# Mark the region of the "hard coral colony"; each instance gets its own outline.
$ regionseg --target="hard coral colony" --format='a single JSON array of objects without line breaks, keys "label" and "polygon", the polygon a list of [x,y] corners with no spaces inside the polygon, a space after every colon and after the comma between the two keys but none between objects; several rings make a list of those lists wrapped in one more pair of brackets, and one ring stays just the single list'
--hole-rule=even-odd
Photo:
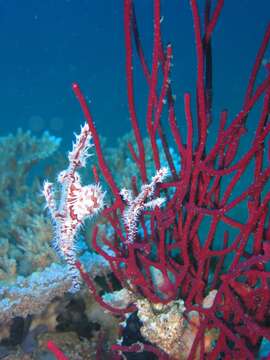
[{"label": "hard coral colony", "polygon": [[[215,142],[211,147],[207,146],[212,122],[216,121],[212,109],[212,71],[211,38],[223,6],[224,1],[218,0],[214,6],[211,0],[205,0],[203,31],[197,0],[189,0],[193,18],[197,64],[197,77],[194,94],[184,93],[184,102],[186,129],[186,138],[179,132],[175,109],[175,101],[170,81],[170,75],[173,50],[172,45],[164,46],[161,36],[161,25],[160,0],[153,0],[153,45],[151,71],[147,64],[139,34],[134,5],[131,0],[124,0],[124,24],[128,105],[136,144],[129,143],[129,149],[140,175],[131,177],[131,190],[120,190],[104,158],[99,138],[86,101],[78,85],[74,83],[73,88],[88,124],[97,155],[100,172],[110,189],[111,197],[101,214],[107,221],[107,227],[114,230],[100,233],[98,226],[93,227],[92,247],[108,261],[114,274],[123,289],[102,296],[97,292],[94,280],[84,270],[78,261],[76,265],[94,297],[106,309],[125,318],[122,334],[133,313],[137,312],[141,325],[141,333],[145,342],[130,343],[124,336],[112,349],[111,358],[119,359],[127,357],[130,352],[151,352],[161,359],[252,359],[256,358],[263,340],[270,340],[270,274],[269,177],[270,173],[269,154],[270,65],[265,63],[266,77],[260,83],[258,74],[269,42],[270,25],[266,30],[251,73],[241,111],[230,121],[226,110],[220,113],[219,128]],[[148,179],[145,161],[146,154],[135,106],[133,59],[136,52],[148,86],[146,125],[151,144],[156,174],[152,180]],[[256,130],[248,148],[243,150],[240,142],[247,133],[246,126],[251,111],[257,103],[261,105]],[[168,128],[181,161],[181,170],[177,169],[167,142]],[[160,138],[167,162],[167,171],[161,164],[157,142]],[[48,343],[59,359],[65,358],[53,344]],[[239,208],[246,216],[239,216]]]}]

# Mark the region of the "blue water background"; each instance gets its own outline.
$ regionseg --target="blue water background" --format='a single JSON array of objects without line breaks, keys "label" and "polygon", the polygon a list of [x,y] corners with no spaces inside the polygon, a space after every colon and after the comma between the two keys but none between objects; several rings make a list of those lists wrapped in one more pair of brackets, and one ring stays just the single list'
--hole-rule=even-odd
[{"label": "blue water background", "polygon": [[[79,125],[84,121],[77,102],[71,90],[71,82],[78,81],[88,99],[99,133],[109,138],[110,143],[130,129],[126,95],[124,34],[123,29],[123,0],[45,0],[9,0],[0,2],[0,136],[14,131],[19,127],[32,130],[35,135],[45,130],[63,138],[65,147],[70,145],[74,131],[78,131]],[[214,108],[217,113],[224,108],[230,108],[230,114],[234,115],[240,110],[249,73],[269,18],[270,10],[270,0],[243,0],[239,1],[227,0],[220,19],[213,39],[215,102]],[[185,128],[183,120],[182,105],[183,91],[191,91],[194,101],[196,67],[191,13],[188,0],[162,0],[164,42],[172,41],[174,54],[172,74],[173,88],[178,100],[177,111],[180,127]],[[152,0],[139,0],[135,1],[141,35],[148,62],[150,65],[152,38]],[[136,91],[140,93],[136,100],[140,122],[143,129],[147,91],[143,77],[136,72]],[[204,1],[199,0],[200,7]]]}]

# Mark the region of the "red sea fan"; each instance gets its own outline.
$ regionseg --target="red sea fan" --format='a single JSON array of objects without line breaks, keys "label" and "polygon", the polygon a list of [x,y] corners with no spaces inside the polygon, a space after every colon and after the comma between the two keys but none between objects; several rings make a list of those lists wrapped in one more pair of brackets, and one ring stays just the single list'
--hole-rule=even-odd
[{"label": "red sea fan", "polygon": [[[269,136],[270,128],[269,116],[270,104],[270,75],[268,71],[261,82],[258,76],[270,37],[270,26],[267,27],[248,82],[242,108],[234,118],[229,119],[227,111],[222,111],[218,121],[212,113],[212,63],[211,38],[225,1],[205,0],[204,17],[200,16],[197,1],[189,0],[193,17],[197,62],[197,77],[194,94],[184,93],[184,103],[186,122],[186,135],[179,131],[170,79],[171,63],[173,48],[170,43],[166,48],[162,41],[160,0],[153,0],[153,47],[151,67],[147,65],[136,19],[134,4],[131,0],[124,0],[124,24],[126,60],[127,95],[131,121],[137,145],[129,144],[129,149],[141,176],[130,179],[134,198],[139,194],[138,183],[149,183],[147,176],[144,145],[135,108],[133,58],[137,53],[148,87],[148,97],[146,115],[146,126],[152,149],[154,162],[157,171],[162,167],[157,140],[162,144],[170,174],[155,190],[154,197],[167,198],[161,207],[143,209],[137,221],[138,231],[132,242],[127,240],[128,234],[123,222],[126,204],[102,153],[99,137],[84,97],[78,85],[74,84],[73,88],[89,125],[95,146],[100,170],[112,193],[113,201],[102,213],[114,230],[114,237],[107,237],[95,228],[93,234],[93,248],[106,258],[120,284],[140,298],[146,299],[152,304],[169,304],[180,299],[184,300],[186,321],[191,321],[188,315],[196,311],[196,320],[192,327],[194,336],[185,358],[234,359],[254,359],[257,355],[263,338],[270,340],[270,274],[269,270],[270,252],[269,202],[270,198],[269,178],[270,172]],[[256,129],[248,148],[241,147],[241,141],[248,134],[247,123],[251,111],[255,105],[260,107]],[[126,309],[115,309],[104,301],[96,292],[94,281],[86,275],[78,263],[81,273],[98,302],[109,310],[118,313],[130,312],[136,309],[132,304]],[[181,168],[179,172],[169,149],[167,127],[181,161]],[[215,142],[210,149],[207,144],[211,124],[217,121],[219,126]],[[202,305],[212,290],[216,294],[208,306]],[[212,345],[207,347],[207,333],[215,331]],[[119,345],[114,350],[128,351],[128,347]],[[138,351],[142,348],[134,344],[130,351]],[[104,250],[104,245],[112,251]],[[239,208],[244,214],[239,215]],[[193,110],[192,102],[196,103]]]},{"label": "red sea fan", "polygon": [[[139,169],[142,181],[147,182],[145,159],[145,151],[139,127],[134,103],[132,59],[133,53],[132,34],[135,40],[136,48],[149,88],[146,122],[156,168],[161,168],[156,138],[161,139],[172,177],[158,189],[167,195],[172,188],[173,193],[162,210],[158,208],[145,212],[139,221],[145,235],[137,237],[135,242],[124,247],[126,236],[121,227],[121,215],[124,205],[111,173],[104,160],[95,128],[83,97],[77,85],[74,88],[93,134],[93,138],[96,146],[100,168],[115,197],[114,204],[103,212],[117,233],[112,241],[103,237],[103,242],[112,249],[114,256],[108,255],[97,242],[97,228],[94,233],[94,248],[110,262],[113,271],[123,287],[129,288],[154,303],[166,303],[179,298],[184,299],[187,311],[196,310],[200,315],[199,327],[188,357],[192,360],[199,349],[202,358],[204,351],[204,334],[208,328],[219,329],[219,335],[213,350],[207,355],[212,359],[222,356],[226,358],[254,358],[263,337],[269,338],[269,299],[270,275],[266,265],[269,261],[269,201],[270,195],[268,182],[270,171],[269,156],[266,152],[270,128],[269,117],[270,75],[255,87],[258,72],[269,41],[270,26],[266,31],[249,80],[243,107],[237,116],[229,121],[226,110],[221,113],[219,129],[216,142],[210,150],[206,151],[209,124],[213,120],[211,98],[211,37],[224,2],[219,0],[211,12],[211,1],[205,1],[205,29],[204,34],[196,0],[190,1],[194,24],[197,59],[196,114],[192,114],[190,93],[184,94],[187,127],[186,142],[178,129],[169,77],[172,53],[172,45],[164,49],[161,38],[159,1],[154,1],[154,41],[151,73],[147,66],[139,36],[133,3],[125,0],[125,34],[128,99],[132,125],[137,143],[137,152],[130,143],[130,151]],[[246,131],[245,127],[249,113],[259,99],[263,99],[258,125],[249,149],[238,156],[240,142]],[[161,119],[161,112],[166,110],[172,137],[181,158],[181,172],[177,172],[169,151]],[[156,290],[150,268],[157,269],[163,276],[163,289]],[[203,298],[214,288],[218,292],[211,307],[206,309],[202,307]],[[241,204],[247,208],[247,216],[245,221],[234,215],[233,210]],[[240,188],[244,176],[250,176],[249,184]],[[218,248],[215,240],[218,235],[224,245]],[[158,91],[159,67],[162,73],[161,86]],[[136,195],[137,179],[133,179],[133,188]],[[197,142],[194,134],[195,122],[198,130]],[[246,173],[252,163],[253,173]],[[150,231],[146,226],[146,221],[150,222]]]}]

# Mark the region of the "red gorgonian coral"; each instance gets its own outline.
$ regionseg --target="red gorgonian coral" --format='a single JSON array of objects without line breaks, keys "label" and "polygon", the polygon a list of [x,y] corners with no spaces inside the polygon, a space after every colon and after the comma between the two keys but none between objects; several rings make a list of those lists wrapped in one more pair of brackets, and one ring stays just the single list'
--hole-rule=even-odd
[{"label": "red gorgonian coral", "polygon": [[[218,330],[215,342],[207,354],[208,359],[254,359],[258,353],[263,337],[270,340],[270,274],[269,270],[270,252],[269,202],[270,198],[269,178],[270,172],[269,134],[270,86],[269,64],[261,64],[269,42],[270,30],[268,26],[257,54],[244,97],[243,105],[238,114],[230,120],[227,111],[222,111],[218,120],[212,113],[212,69],[211,38],[223,6],[224,0],[218,0],[213,7],[212,0],[205,0],[204,17],[200,16],[197,1],[189,0],[193,17],[197,62],[197,78],[194,94],[184,93],[186,135],[179,131],[175,110],[175,103],[170,82],[171,61],[173,52],[173,45],[164,46],[161,35],[161,25],[160,0],[153,0],[153,45],[151,69],[147,64],[139,34],[133,1],[124,0],[124,22],[127,89],[130,118],[137,145],[129,144],[131,155],[139,170],[140,178],[131,175],[131,187],[135,198],[140,191],[139,184],[151,182],[147,177],[144,145],[135,106],[133,57],[137,54],[149,90],[146,114],[146,124],[156,170],[162,168],[157,140],[161,141],[170,173],[163,182],[156,185],[155,196],[167,199],[161,207],[143,209],[138,218],[137,226],[140,230],[132,241],[127,241],[128,232],[123,221],[123,215],[127,205],[124,200],[103,155],[99,137],[85,99],[78,85],[74,84],[73,89],[79,101],[93,137],[100,170],[112,193],[112,202],[102,213],[114,230],[114,236],[99,235],[98,226],[93,230],[93,248],[109,262],[112,270],[122,287],[154,304],[158,303],[167,304],[178,299],[184,299],[186,312],[195,311],[199,314],[195,335],[187,359],[204,358],[206,353],[205,333],[212,329]],[[78,264],[81,274],[99,303],[107,309],[118,314],[135,311],[136,307],[132,304],[125,309],[114,308],[97,293],[94,282]],[[247,123],[250,112],[259,103],[261,107],[256,129],[248,148],[243,149],[240,142],[248,134]],[[177,168],[168,146],[168,132],[181,161],[181,170]],[[212,122],[219,122],[219,127],[214,144],[207,147]],[[213,290],[217,291],[210,308],[203,306],[203,300]],[[116,345],[113,350],[132,351],[141,351],[140,345],[135,344],[131,347]],[[261,66],[265,66],[266,77],[260,82],[258,76]],[[153,274],[153,269],[160,274],[162,280],[157,286]],[[158,351],[147,344],[149,350]],[[104,250],[103,244],[112,251]]]}]

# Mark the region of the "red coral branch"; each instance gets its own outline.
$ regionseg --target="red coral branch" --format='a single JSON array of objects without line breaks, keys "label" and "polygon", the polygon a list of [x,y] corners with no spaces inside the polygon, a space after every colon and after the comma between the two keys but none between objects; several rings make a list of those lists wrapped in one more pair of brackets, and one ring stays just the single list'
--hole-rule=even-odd
[{"label": "red coral branch", "polygon": [[56,356],[57,360],[69,360],[64,354],[55,344],[53,341],[49,340],[47,343],[47,348]]},{"label": "red coral branch", "polygon": [[[78,98],[94,139],[100,168],[112,191],[113,197],[112,204],[103,211],[103,215],[114,231],[114,237],[105,233],[98,236],[97,226],[93,233],[93,248],[105,258],[122,286],[153,303],[166,303],[182,298],[188,311],[197,310],[201,320],[194,340],[190,348],[189,358],[208,356],[211,360],[222,356],[227,359],[234,358],[252,359],[256,357],[263,337],[269,337],[267,330],[270,320],[270,277],[269,273],[270,251],[270,227],[269,210],[270,192],[269,181],[270,173],[269,158],[265,150],[269,152],[270,130],[269,114],[270,108],[270,76],[269,71],[263,80],[258,81],[258,75],[262,66],[263,58],[270,40],[270,25],[266,30],[249,79],[242,108],[233,119],[229,119],[227,111],[221,112],[215,141],[208,150],[209,130],[215,119],[212,113],[213,102],[212,93],[212,56],[211,39],[225,0],[218,0],[211,10],[212,1],[206,0],[204,10],[204,23],[196,0],[189,0],[193,19],[197,66],[196,97],[192,108],[192,94],[184,93],[184,106],[187,132],[183,135],[179,130],[170,80],[172,45],[163,48],[160,0],[153,0],[153,45],[151,67],[147,63],[139,32],[134,6],[132,0],[124,0],[124,23],[126,58],[127,96],[132,127],[135,135],[136,146],[129,144],[131,155],[138,168],[142,183],[147,184],[147,170],[155,173],[154,169],[146,169],[145,150],[136,112],[133,68],[136,51],[148,89],[148,98],[146,112],[146,126],[152,149],[155,168],[160,169],[162,165],[157,140],[161,141],[171,175],[164,183],[158,185],[153,194],[154,198],[161,195],[168,201],[160,208],[140,208],[140,213],[133,212],[136,216],[132,241],[128,241],[127,222],[123,222],[125,199],[120,198],[118,187],[103,156],[98,136],[85,100],[78,86],[74,85],[73,90]],[[247,147],[243,148],[241,141],[247,134],[249,116],[255,105],[260,109],[256,129]],[[99,303],[112,312],[95,290],[95,283],[79,266],[82,276]],[[203,340],[208,329],[215,329],[219,334],[215,344],[208,351]],[[181,169],[177,170],[176,162],[172,155],[163,129],[169,132],[181,163]],[[203,302],[210,289],[218,290],[213,305],[204,309]],[[130,197],[134,199],[138,196],[138,178],[132,177],[133,188]],[[138,343],[130,347],[114,346],[115,351],[139,351]],[[256,337],[252,337],[252,332],[245,329],[256,331]]]}]

